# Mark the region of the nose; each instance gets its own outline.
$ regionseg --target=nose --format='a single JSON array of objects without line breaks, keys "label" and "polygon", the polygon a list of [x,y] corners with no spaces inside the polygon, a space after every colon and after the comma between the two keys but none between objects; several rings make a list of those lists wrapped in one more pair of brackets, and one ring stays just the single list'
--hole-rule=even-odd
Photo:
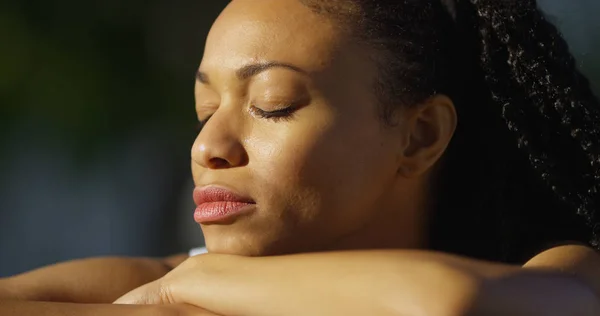
[{"label": "nose", "polygon": [[234,120],[232,115],[227,116],[225,112],[221,112],[217,111],[203,127],[196,140],[192,148],[192,160],[197,164],[208,169],[224,169],[245,166],[248,162],[248,156],[241,139],[241,128],[239,120]]}]

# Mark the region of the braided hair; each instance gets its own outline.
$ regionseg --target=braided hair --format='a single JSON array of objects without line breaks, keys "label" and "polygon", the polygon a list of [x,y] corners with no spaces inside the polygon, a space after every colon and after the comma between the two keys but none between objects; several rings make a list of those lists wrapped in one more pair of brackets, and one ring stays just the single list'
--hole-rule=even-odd
[{"label": "braided hair", "polygon": [[600,103],[591,90],[589,82],[579,71],[566,43],[555,26],[548,22],[534,0],[299,0],[316,12],[334,18],[357,39],[372,48],[372,59],[380,69],[378,79],[372,85],[381,103],[381,116],[386,124],[395,124],[392,119],[397,105],[410,106],[417,104],[436,94],[445,94],[452,98],[456,107],[459,121],[455,135],[441,162],[432,196],[435,200],[431,211],[430,246],[434,249],[485,259],[514,263],[523,261],[538,252],[559,242],[571,241],[585,243],[596,248],[600,246],[599,212],[594,211],[600,204]]}]

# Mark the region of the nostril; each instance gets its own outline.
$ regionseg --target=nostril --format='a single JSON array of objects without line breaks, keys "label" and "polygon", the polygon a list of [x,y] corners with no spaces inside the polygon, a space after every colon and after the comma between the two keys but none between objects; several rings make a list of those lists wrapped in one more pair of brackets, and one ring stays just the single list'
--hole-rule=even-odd
[{"label": "nostril", "polygon": [[226,160],[222,158],[212,158],[209,160],[210,168],[216,169],[220,169],[227,168],[230,166],[230,163]]}]

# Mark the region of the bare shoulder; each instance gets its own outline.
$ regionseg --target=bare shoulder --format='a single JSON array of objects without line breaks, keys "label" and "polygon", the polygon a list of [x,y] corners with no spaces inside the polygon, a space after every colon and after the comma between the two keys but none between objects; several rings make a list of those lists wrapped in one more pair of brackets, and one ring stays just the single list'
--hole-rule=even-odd
[{"label": "bare shoulder", "polygon": [[542,252],[531,259],[523,267],[542,267],[555,268],[559,267],[570,268],[576,268],[588,271],[588,269],[600,272],[598,268],[600,264],[600,254],[597,250],[585,245],[576,243],[569,243],[556,246],[548,249]]},{"label": "bare shoulder", "polygon": [[574,243],[569,243],[551,248],[541,253],[534,257],[525,264],[524,268],[548,269],[557,270],[567,274],[573,275],[589,285],[593,288],[598,297],[600,297],[600,254],[597,250],[585,245]]}]

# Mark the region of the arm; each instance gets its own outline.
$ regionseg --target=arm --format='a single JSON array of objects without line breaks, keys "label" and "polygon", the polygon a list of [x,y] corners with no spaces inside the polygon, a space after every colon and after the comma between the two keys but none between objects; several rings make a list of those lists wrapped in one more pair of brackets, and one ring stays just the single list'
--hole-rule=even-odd
[{"label": "arm", "polygon": [[137,286],[156,279],[162,276],[188,257],[183,255],[166,258],[165,260],[149,259],[104,258],[80,260],[54,265],[13,277],[0,280],[0,315],[7,316],[35,315],[44,316],[68,316],[72,315],[83,316],[117,316],[121,315],[138,316],[218,316],[203,309],[189,305],[181,304],[168,305],[122,306],[107,304],[78,304],[68,303],[34,302],[30,300],[47,300],[90,303],[95,302],[112,302],[113,299]]},{"label": "arm", "polygon": [[[244,258],[230,256],[208,255],[192,258],[160,280],[130,293],[117,302],[177,303],[185,302],[203,307],[223,315],[267,316],[272,315],[444,315],[529,315],[600,315],[599,303],[591,290],[599,281],[592,271],[599,269],[600,259],[592,250],[576,246],[568,246],[553,249],[538,256],[523,267],[482,262],[440,253],[413,251],[381,251],[308,254],[278,257]],[[228,289],[220,292],[214,289]]]},{"label": "arm", "polygon": [[7,316],[20,316],[25,315],[48,316],[141,316],[218,316],[199,308],[187,305],[164,305],[160,306],[146,305],[132,305],[128,306],[120,305],[101,305],[85,304],[59,303],[33,302],[12,301],[0,301],[0,315]]},{"label": "arm", "polygon": [[137,287],[160,278],[188,257],[183,255],[162,259],[128,258],[102,258],[78,260],[58,264],[42,268],[19,275],[4,279],[0,279],[0,300],[50,301],[80,303],[109,303],[121,295]]}]

